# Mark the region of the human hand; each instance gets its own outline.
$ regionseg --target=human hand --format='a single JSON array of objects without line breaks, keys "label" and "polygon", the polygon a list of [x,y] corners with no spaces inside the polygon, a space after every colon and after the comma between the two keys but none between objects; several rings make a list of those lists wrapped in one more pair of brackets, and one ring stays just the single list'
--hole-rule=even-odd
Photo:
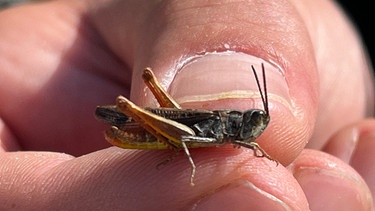
[{"label": "human hand", "polygon": [[[333,2],[319,1],[263,1],[241,2],[169,1],[165,2],[133,1],[71,1],[65,0],[27,6],[6,10],[0,13],[1,95],[1,144],[0,190],[1,208],[34,209],[98,209],[159,210],[234,208],[238,210],[251,208],[260,210],[289,208],[297,210],[315,209],[339,210],[343,208],[357,210],[370,210],[372,206],[371,190],[375,190],[372,153],[375,149],[371,141],[375,125],[374,120],[364,120],[373,107],[373,86],[363,51],[354,30]],[[144,67],[151,66],[158,78],[183,107],[248,109],[261,106],[260,98],[250,99],[230,90],[257,90],[251,72],[246,72],[252,65],[260,65],[261,61],[266,63],[267,85],[269,93],[271,123],[262,136],[256,140],[266,151],[281,162],[287,168],[264,159],[255,158],[249,149],[235,149],[231,147],[194,149],[190,151],[197,166],[195,187],[189,187],[190,165],[183,153],[158,171],[155,166],[170,156],[170,151],[150,151],[128,150],[108,146],[103,137],[104,126],[92,118],[96,105],[113,104],[117,94],[125,95],[138,105],[155,105],[151,94],[145,95],[140,75]],[[238,53],[214,53],[197,58],[194,62],[182,63],[207,52],[242,52]],[[326,151],[340,158],[336,158],[320,151]],[[368,188],[359,174],[367,181]],[[219,93],[226,93],[225,98]]]}]

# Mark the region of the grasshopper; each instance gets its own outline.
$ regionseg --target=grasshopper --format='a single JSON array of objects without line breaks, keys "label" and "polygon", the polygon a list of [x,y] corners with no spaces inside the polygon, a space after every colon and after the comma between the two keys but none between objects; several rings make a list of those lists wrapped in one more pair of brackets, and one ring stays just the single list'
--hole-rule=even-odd
[{"label": "grasshopper", "polygon": [[145,67],[142,77],[145,83],[153,94],[161,107],[157,108],[142,108],[136,105],[126,98],[122,96],[118,96],[116,100],[116,105],[97,106],[95,113],[97,119],[111,126],[105,133],[105,139],[113,145],[127,149],[173,149],[177,152],[183,149],[191,165],[191,171],[190,184],[194,185],[193,181],[195,174],[196,167],[188,149],[190,148],[211,147],[223,145],[227,143],[231,143],[235,146],[253,149],[255,157],[265,157],[273,161],[278,162],[263,150],[258,144],[254,142],[256,138],[262,134],[270,121],[270,117],[268,107],[268,100],[264,65],[262,62],[263,85],[263,92],[254,66],[251,66],[261,97],[264,109],[251,109],[246,111],[224,110],[182,109],[178,103],[162,88],[151,69]]}]

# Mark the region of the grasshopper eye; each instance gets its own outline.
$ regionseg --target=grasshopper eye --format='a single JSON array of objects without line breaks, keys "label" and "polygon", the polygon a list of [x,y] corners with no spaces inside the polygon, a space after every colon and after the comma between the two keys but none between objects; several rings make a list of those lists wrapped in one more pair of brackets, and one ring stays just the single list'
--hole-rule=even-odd
[{"label": "grasshopper eye", "polygon": [[253,140],[257,138],[264,130],[267,126],[270,120],[270,118],[268,114],[264,111],[263,110],[253,109],[254,110],[249,110],[243,113],[243,122],[240,134],[241,139],[249,139]]}]

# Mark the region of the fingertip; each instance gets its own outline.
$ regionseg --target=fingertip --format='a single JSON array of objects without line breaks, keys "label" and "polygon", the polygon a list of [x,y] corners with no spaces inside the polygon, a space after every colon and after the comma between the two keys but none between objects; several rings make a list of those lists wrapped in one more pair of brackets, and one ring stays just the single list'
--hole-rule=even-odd
[{"label": "fingertip", "polygon": [[268,192],[262,189],[251,182],[247,180],[243,179],[238,179],[224,186],[219,188],[213,193],[199,200],[198,203],[194,204],[194,210],[231,210],[234,205],[236,210],[307,210],[307,203],[304,204],[304,206],[296,206],[299,200],[295,200],[293,204],[283,201],[285,198],[275,196]]},{"label": "fingertip", "polygon": [[310,209],[315,210],[371,210],[373,205],[371,193],[367,185],[358,173],[348,165],[335,157],[319,151],[311,150],[304,150],[301,154],[289,168],[293,173],[294,176],[301,186],[310,204]]},{"label": "fingertip", "polygon": [[[228,146],[223,149],[198,149],[191,152],[197,167],[196,177],[194,181],[195,187],[187,187],[188,181],[187,179],[180,178],[180,190],[186,190],[183,192],[194,199],[187,204],[190,210],[210,210],[221,209],[226,210],[235,205],[236,210],[246,210],[250,209],[261,210],[308,210],[308,204],[301,188],[289,171],[280,165],[276,167],[275,163],[269,160],[247,155],[252,152],[248,149],[234,149]],[[172,163],[173,166],[168,166],[169,169],[179,169],[186,165],[187,161],[183,166],[177,166]],[[162,179],[172,181],[166,177]],[[174,184],[168,184],[174,187]]]},{"label": "fingertip", "polygon": [[329,139],[326,145],[323,149],[324,151],[333,155],[339,158],[345,162],[353,167],[363,178],[366,182],[370,189],[373,195],[375,195],[375,172],[373,166],[375,161],[373,156],[375,152],[375,119],[366,119],[347,126],[340,130]]},{"label": "fingertip", "polygon": [[[375,151],[375,119],[370,119],[366,121],[363,121],[361,125],[357,143],[349,163],[364,179],[368,185],[374,197],[375,195],[375,171],[374,167],[375,159],[374,155]],[[375,199],[373,199],[374,203],[375,205]]]},{"label": "fingertip", "polygon": [[[112,206],[126,205],[135,209],[156,209],[179,210],[183,209],[200,210],[229,208],[233,207],[246,209],[251,208],[269,208],[273,210],[308,210],[307,201],[300,187],[288,170],[281,166],[276,167],[274,162],[268,160],[247,155],[251,150],[234,149],[230,146],[223,149],[200,149],[192,150],[191,154],[197,167],[194,181],[195,187],[190,186],[191,167],[185,155],[181,154],[177,156],[170,162],[157,169],[157,164],[168,158],[169,152],[135,152],[129,157],[125,157],[127,150],[112,148],[101,151],[107,155],[100,155],[107,158],[105,163],[95,165],[95,172],[101,172],[101,168],[105,169],[105,175],[99,175],[102,181],[106,181],[106,186],[102,188],[102,192],[114,196],[130,194],[139,200],[133,201],[128,198],[121,200],[115,200]],[[138,203],[145,200],[149,203]]]}]

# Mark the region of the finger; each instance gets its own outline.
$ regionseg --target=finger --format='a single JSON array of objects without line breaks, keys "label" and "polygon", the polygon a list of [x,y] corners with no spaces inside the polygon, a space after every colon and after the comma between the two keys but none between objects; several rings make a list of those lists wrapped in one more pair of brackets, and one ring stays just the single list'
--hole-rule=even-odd
[{"label": "finger", "polygon": [[97,105],[111,102],[118,94],[129,95],[130,72],[126,72],[127,68],[125,64],[119,61],[105,45],[92,27],[84,17],[83,1],[52,1],[44,3],[26,5],[0,11],[0,76],[1,80],[0,99],[0,115],[14,139],[7,139],[8,143],[21,146],[23,150],[46,150],[59,151],[79,155],[108,146],[102,137],[103,126],[94,119],[93,112]]},{"label": "finger", "polygon": [[373,204],[370,190],[359,174],[348,165],[335,157],[319,151],[309,150],[304,150],[301,154],[290,167],[290,169],[302,188],[308,200],[309,204],[311,210],[370,210],[373,208]]},{"label": "finger", "polygon": [[375,123],[375,119],[367,119],[359,122],[348,126],[344,128],[338,132],[331,138],[329,140],[323,150],[339,158],[345,162],[353,167],[364,179],[369,187],[373,195],[375,195],[375,171],[373,165],[375,161],[373,156],[375,152],[374,139]]},{"label": "finger", "polygon": [[[198,170],[194,188],[190,186],[190,166],[186,159],[177,159],[157,169],[156,166],[170,156],[170,152],[162,151],[144,152],[120,149],[116,147],[106,149],[77,158],[73,158],[65,154],[38,152],[22,152],[1,154],[0,159],[2,163],[0,170],[2,184],[0,194],[2,201],[0,209],[25,209],[76,210],[80,209],[109,210],[123,209],[130,210],[206,210],[229,209],[235,204],[238,209],[247,210],[251,209],[264,210],[308,210],[308,205],[298,184],[287,170],[281,166],[275,167],[274,163],[268,161],[242,155],[232,150],[214,150],[213,154],[225,154],[230,160],[230,164],[222,165],[224,161],[220,159],[215,159],[201,151],[196,159]],[[258,170],[259,166],[270,170],[264,173]],[[271,186],[268,181],[274,181]],[[178,157],[185,157],[181,153]],[[3,191],[11,189],[16,191]]]},{"label": "finger", "polygon": [[293,0],[294,4],[300,12],[302,20],[304,20],[313,45],[319,76],[320,87],[319,85],[320,98],[317,121],[315,127],[313,136],[308,144],[308,148],[321,149],[329,138],[336,132],[347,125],[358,121],[367,116],[371,116],[374,111],[374,85],[370,63],[357,31],[351,22],[335,1],[297,1]]},{"label": "finger", "polygon": [[[263,108],[251,67],[252,64],[259,72],[261,63],[265,64],[271,124],[257,141],[269,154],[284,164],[290,163],[304,147],[311,133],[317,107],[317,78],[313,52],[310,39],[297,11],[287,2],[271,1],[265,2],[259,1],[213,4],[208,5],[201,1],[167,1],[162,4],[146,4],[132,2],[143,9],[137,12],[123,11],[128,1],[124,2],[117,4],[108,4],[92,13],[92,19],[115,52],[134,67],[131,99],[140,105],[155,105],[152,95],[144,93],[145,86],[141,81],[141,70],[147,66],[151,66],[155,72],[156,76],[175,99],[185,107],[197,107],[209,109],[240,109]],[[134,19],[138,20],[138,28],[129,31]],[[105,23],[119,22],[125,27],[114,27]]]}]

